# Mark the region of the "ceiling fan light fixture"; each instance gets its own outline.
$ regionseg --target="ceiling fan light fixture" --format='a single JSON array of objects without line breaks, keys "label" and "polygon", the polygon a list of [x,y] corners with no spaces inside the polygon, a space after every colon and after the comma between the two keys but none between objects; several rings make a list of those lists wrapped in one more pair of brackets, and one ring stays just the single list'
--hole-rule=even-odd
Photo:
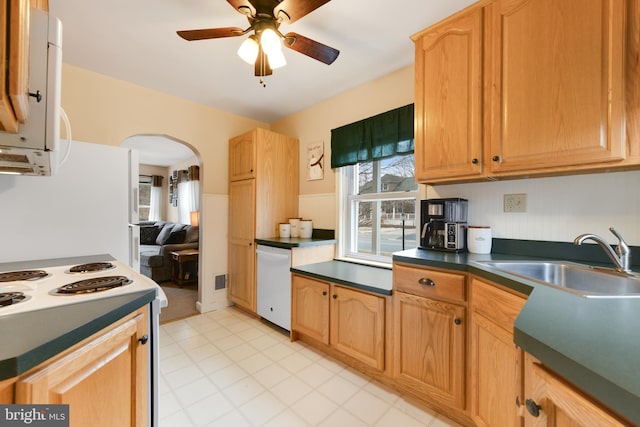
[{"label": "ceiling fan light fixture", "polygon": [[237,53],[243,60],[249,64],[253,65],[256,61],[258,54],[259,50],[259,46],[256,35],[251,35],[243,42],[237,52]]},{"label": "ceiling fan light fixture", "polygon": [[260,38],[260,43],[264,51],[267,55],[271,55],[277,52],[282,50],[282,41],[279,35],[271,28],[267,28],[262,31]]},{"label": "ceiling fan light fixture", "polygon": [[279,51],[272,52],[271,54],[267,54],[269,64],[271,68],[271,69],[275,69],[280,68],[286,65],[286,59],[282,51],[278,50]]}]

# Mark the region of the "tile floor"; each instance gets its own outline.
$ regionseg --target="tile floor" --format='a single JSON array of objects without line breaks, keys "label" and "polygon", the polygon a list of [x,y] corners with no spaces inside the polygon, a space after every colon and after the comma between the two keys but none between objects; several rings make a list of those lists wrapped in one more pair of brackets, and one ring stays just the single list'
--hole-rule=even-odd
[{"label": "tile floor", "polygon": [[230,427],[256,426],[293,427],[316,426],[345,427],[373,426],[380,427],[408,427],[417,426],[443,427],[459,425],[334,360],[328,358],[300,342],[290,342],[288,336],[265,322],[251,317],[232,307],[162,325],[160,347],[160,427],[217,426]]}]

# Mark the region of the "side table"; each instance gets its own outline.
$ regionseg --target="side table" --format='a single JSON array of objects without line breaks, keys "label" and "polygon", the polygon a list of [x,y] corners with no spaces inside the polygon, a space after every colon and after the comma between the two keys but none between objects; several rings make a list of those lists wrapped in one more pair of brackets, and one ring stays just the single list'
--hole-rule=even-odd
[{"label": "side table", "polygon": [[[172,273],[173,278],[179,287],[181,287],[186,284],[196,282],[197,280],[197,266],[199,254],[199,250],[195,249],[184,250],[171,252],[171,256],[173,260]],[[195,274],[187,268],[187,263],[196,263]]]}]

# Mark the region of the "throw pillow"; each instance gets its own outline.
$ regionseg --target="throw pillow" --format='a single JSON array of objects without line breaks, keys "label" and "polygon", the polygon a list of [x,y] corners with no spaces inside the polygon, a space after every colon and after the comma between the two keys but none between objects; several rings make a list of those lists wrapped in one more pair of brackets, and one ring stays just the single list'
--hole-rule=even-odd
[{"label": "throw pillow", "polygon": [[189,243],[198,242],[199,238],[199,227],[197,226],[188,226],[186,229],[186,236],[184,242],[185,243]]},{"label": "throw pillow", "polygon": [[153,226],[144,226],[140,228],[140,243],[144,245],[154,245],[160,231],[159,227]]},{"label": "throw pillow", "polygon": [[156,244],[159,245],[164,245],[169,236],[172,231],[173,227],[173,224],[167,223],[162,227],[162,228],[158,235],[156,239]]},{"label": "throw pillow", "polygon": [[179,244],[184,242],[186,234],[186,230],[182,230],[176,231],[172,231],[169,236],[167,240],[166,239],[165,244]]}]

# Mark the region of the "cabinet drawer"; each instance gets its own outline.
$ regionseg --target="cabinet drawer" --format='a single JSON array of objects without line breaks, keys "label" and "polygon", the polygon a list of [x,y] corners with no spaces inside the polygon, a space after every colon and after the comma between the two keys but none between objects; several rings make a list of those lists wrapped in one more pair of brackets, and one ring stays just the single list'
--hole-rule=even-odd
[{"label": "cabinet drawer", "polygon": [[526,301],[526,297],[516,295],[484,281],[472,276],[471,285],[471,305],[474,312],[477,312],[497,323],[504,328],[511,330],[516,318],[522,309]]},{"label": "cabinet drawer", "polygon": [[420,296],[431,297],[437,297],[461,301],[466,300],[465,284],[466,276],[463,274],[452,273],[424,268],[411,267],[400,264],[394,264],[393,270],[394,286],[394,290]]}]

